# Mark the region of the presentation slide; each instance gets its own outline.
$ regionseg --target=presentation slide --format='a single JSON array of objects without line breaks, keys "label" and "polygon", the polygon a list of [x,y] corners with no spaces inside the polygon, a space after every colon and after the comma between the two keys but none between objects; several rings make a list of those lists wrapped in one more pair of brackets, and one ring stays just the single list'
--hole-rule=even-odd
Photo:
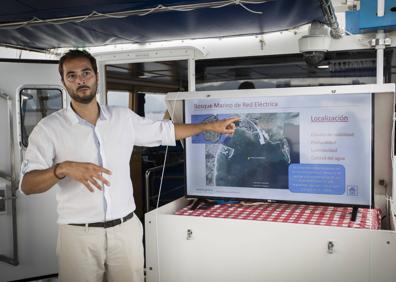
[{"label": "presentation slide", "polygon": [[269,96],[254,98],[185,100],[185,122],[190,123],[210,122],[231,117],[240,117],[234,135],[230,136],[209,132],[205,132],[187,139],[186,144],[186,167],[187,195],[214,198],[226,198],[291,201],[361,205],[371,205],[372,129],[372,95],[364,94],[288,96]]}]

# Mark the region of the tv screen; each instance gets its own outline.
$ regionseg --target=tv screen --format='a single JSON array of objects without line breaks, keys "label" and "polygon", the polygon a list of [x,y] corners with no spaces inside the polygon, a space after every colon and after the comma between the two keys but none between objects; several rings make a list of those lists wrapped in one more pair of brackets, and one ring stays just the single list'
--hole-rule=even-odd
[{"label": "tv screen", "polygon": [[268,200],[326,203],[365,206],[372,205],[372,93],[364,94],[360,94],[267,96],[248,98],[226,98],[190,99],[185,101],[184,108],[185,122],[190,123],[210,122],[236,116],[241,118],[232,137],[211,132],[206,132],[186,139],[186,196],[191,197]]}]

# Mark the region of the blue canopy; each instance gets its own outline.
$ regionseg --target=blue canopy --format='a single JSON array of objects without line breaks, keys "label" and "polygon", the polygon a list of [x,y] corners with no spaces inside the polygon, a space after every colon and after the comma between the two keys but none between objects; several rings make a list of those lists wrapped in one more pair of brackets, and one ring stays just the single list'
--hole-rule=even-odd
[{"label": "blue canopy", "polygon": [[0,45],[31,49],[42,50],[61,47],[78,47],[99,46],[120,43],[142,43],[169,40],[204,38],[259,34],[276,31],[285,30],[315,21],[326,22],[319,0],[226,1],[187,1],[165,0],[158,1],[116,0],[71,0],[65,1],[43,0],[2,0],[1,4],[0,19]]}]

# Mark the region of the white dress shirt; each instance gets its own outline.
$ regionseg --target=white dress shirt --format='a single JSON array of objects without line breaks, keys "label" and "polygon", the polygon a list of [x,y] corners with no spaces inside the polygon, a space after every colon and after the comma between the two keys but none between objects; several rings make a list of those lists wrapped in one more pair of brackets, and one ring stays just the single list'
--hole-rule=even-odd
[{"label": "white dress shirt", "polygon": [[139,116],[127,108],[106,106],[100,105],[100,116],[95,126],[80,118],[71,107],[59,111],[41,120],[34,129],[29,137],[29,143],[21,169],[21,183],[24,174],[30,171],[47,169],[58,163],[65,161],[87,162],[100,165],[111,171],[112,175],[102,174],[109,181],[111,186],[104,185],[103,192],[95,188],[93,194],[83,184],[68,177],[61,180],[55,185],[60,187],[57,192],[58,212],[58,224],[102,222],[123,217],[135,210],[135,205],[129,165],[131,155],[134,145],[143,146],[175,145],[175,133],[173,123],[167,120],[154,122]]}]

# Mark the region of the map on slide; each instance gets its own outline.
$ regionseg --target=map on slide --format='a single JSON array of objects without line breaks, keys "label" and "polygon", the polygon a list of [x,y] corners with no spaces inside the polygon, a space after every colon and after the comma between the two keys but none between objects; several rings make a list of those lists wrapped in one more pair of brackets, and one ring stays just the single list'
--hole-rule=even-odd
[{"label": "map on slide", "polygon": [[237,124],[236,130],[234,136],[227,136],[209,132],[206,132],[193,139],[193,143],[205,143],[206,175],[206,184],[210,186],[248,187],[257,188],[288,189],[288,168],[291,163],[299,163],[299,112],[280,113],[253,113],[233,115],[193,115],[192,120],[206,122],[223,119],[232,116],[239,116],[241,119]]}]

